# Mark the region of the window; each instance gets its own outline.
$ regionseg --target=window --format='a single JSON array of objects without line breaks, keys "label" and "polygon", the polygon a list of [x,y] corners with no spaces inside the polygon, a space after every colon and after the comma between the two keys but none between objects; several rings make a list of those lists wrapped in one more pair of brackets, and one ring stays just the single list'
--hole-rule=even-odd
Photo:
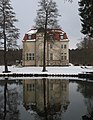
[{"label": "window", "polygon": [[67,56],[64,56],[64,60],[68,59],[67,58]]},{"label": "window", "polygon": [[26,59],[29,60],[34,60],[34,56],[35,58],[34,53],[27,53],[26,55]]},{"label": "window", "polygon": [[62,33],[60,36],[61,41],[62,40],[64,39],[64,35]]},{"label": "window", "polygon": [[63,58],[65,57],[61,56],[61,60],[63,60]]},{"label": "window", "polygon": [[61,53],[61,60],[66,60],[67,58],[66,53]]},{"label": "window", "polygon": [[27,84],[27,91],[34,91],[35,89],[35,85],[33,84]]},{"label": "window", "polygon": [[53,60],[53,53],[50,53],[50,60]]},{"label": "window", "polygon": [[36,39],[36,35],[34,34],[30,35],[28,37],[29,40],[34,39]]},{"label": "window", "polygon": [[63,49],[63,44],[61,44],[61,48]]},{"label": "window", "polygon": [[29,53],[29,60],[34,60],[34,53]]},{"label": "window", "polygon": [[61,44],[61,48],[64,49],[68,48],[67,47],[67,45],[65,44]]},{"label": "window", "polygon": [[49,37],[50,40],[53,40],[54,39],[53,34],[50,34]]},{"label": "window", "polygon": [[66,91],[67,87],[67,86],[64,82],[62,85],[62,90],[65,91]]},{"label": "window", "polygon": [[54,48],[53,47],[52,43],[51,45],[50,43],[50,49]]},{"label": "window", "polygon": [[65,50],[67,47],[65,43],[64,48]]},{"label": "window", "polygon": [[31,35],[30,36],[29,34],[28,39],[31,40]]},{"label": "window", "polygon": [[63,53],[61,53],[61,60],[63,60]]},{"label": "window", "polygon": [[26,60],[29,60],[29,53],[27,53],[26,56]]}]

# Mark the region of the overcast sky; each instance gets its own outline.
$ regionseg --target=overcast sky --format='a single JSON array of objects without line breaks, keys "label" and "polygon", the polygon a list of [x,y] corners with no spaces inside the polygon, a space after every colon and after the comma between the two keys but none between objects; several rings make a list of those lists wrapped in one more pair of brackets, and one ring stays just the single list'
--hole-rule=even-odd
[{"label": "overcast sky", "polygon": [[[65,0],[55,0],[57,4],[59,12],[60,15],[61,13],[61,17],[59,19],[59,23],[62,28],[67,34],[68,37],[70,41],[70,49],[72,49],[76,48],[76,44],[80,41],[81,37],[83,36],[80,31],[81,29],[81,23],[78,10],[78,0],[73,0],[73,3],[65,2],[63,1]],[[38,10],[38,1],[40,0],[11,0],[12,4],[13,9],[14,7],[14,11],[16,14],[16,18],[20,21],[17,24],[17,26],[20,30],[20,39],[18,41],[18,45],[19,43],[22,47],[22,41],[24,34],[30,29],[34,27],[32,26],[36,23],[34,21],[36,17],[36,12],[37,14],[36,10]]]}]

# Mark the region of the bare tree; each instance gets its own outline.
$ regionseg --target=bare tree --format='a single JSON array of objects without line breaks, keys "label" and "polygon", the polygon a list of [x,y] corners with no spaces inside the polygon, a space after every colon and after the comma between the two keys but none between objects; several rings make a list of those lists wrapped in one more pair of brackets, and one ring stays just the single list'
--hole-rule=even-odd
[{"label": "bare tree", "polygon": [[17,19],[15,19],[15,13],[13,12],[13,8],[11,7],[10,0],[0,0],[0,42],[3,43],[4,47],[3,45],[4,49],[4,59],[5,71],[3,72],[8,72],[7,61],[6,54],[7,48],[11,48],[17,45],[16,40],[18,39],[19,35],[19,29],[15,27],[14,23],[17,22]]},{"label": "bare tree", "polygon": [[39,6],[39,8],[37,12],[37,16],[35,22],[36,23],[35,27],[38,28],[44,28],[44,42],[43,57],[43,70],[41,71],[45,72],[46,70],[46,60],[45,55],[46,57],[45,53],[46,55],[46,48],[47,34],[47,29],[60,28],[60,26],[58,24],[58,19],[57,19],[59,15],[57,7],[56,2],[55,2],[52,0],[43,0],[39,1],[39,3],[38,8]]}]

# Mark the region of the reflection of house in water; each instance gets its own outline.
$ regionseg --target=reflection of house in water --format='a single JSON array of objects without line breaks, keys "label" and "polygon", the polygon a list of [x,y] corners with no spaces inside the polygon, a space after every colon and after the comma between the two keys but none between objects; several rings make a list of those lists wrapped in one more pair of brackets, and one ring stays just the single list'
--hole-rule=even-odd
[{"label": "reflection of house in water", "polygon": [[[45,94],[46,92],[46,106],[47,112],[51,114],[55,114],[55,112],[62,112],[66,111],[69,104],[69,81],[67,80],[62,80],[58,79],[56,80],[52,80],[46,79],[45,81],[46,89]],[[38,114],[44,113],[44,92],[43,79],[41,80],[37,80],[38,79],[34,80],[24,80],[23,83],[23,89],[24,87],[23,95],[23,99],[24,105],[26,109],[30,109],[31,108],[37,111]]]}]

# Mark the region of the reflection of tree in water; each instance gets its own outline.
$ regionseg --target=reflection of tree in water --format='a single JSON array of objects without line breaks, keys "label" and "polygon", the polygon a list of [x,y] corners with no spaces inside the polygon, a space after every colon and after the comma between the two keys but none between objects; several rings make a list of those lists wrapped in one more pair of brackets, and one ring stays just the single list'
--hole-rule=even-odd
[{"label": "reflection of tree in water", "polygon": [[17,106],[18,108],[18,94],[16,90],[17,89],[10,89],[12,90],[8,90],[7,93],[7,104],[9,113],[8,117],[9,115],[9,120],[11,119],[12,120],[18,120],[19,116],[18,115],[19,112]]},{"label": "reflection of tree in water", "polygon": [[84,98],[85,104],[87,107],[87,109],[88,113],[86,115],[82,116],[82,119],[85,120],[93,120],[93,83],[89,82],[85,82],[87,81],[83,82],[78,82],[78,86],[77,91],[79,91],[79,92],[83,94],[81,95],[83,95],[85,99]]},{"label": "reflection of tree in water", "polygon": [[4,95],[4,91],[3,86],[0,86],[0,120],[3,120],[3,116],[4,108],[4,100],[3,99]]},{"label": "reflection of tree in water", "polygon": [[19,120],[19,112],[17,106],[18,108],[18,93],[15,87],[15,89],[10,88],[12,89],[9,88],[8,90],[8,85],[6,81],[4,84],[4,92],[3,89],[0,95],[1,99],[2,98],[0,102],[0,120]]},{"label": "reflection of tree in water", "polygon": [[90,100],[93,96],[93,83],[84,81],[80,81],[82,82],[78,82],[78,86],[77,91],[80,91],[78,92],[82,93],[82,95],[86,98],[90,98]]}]

